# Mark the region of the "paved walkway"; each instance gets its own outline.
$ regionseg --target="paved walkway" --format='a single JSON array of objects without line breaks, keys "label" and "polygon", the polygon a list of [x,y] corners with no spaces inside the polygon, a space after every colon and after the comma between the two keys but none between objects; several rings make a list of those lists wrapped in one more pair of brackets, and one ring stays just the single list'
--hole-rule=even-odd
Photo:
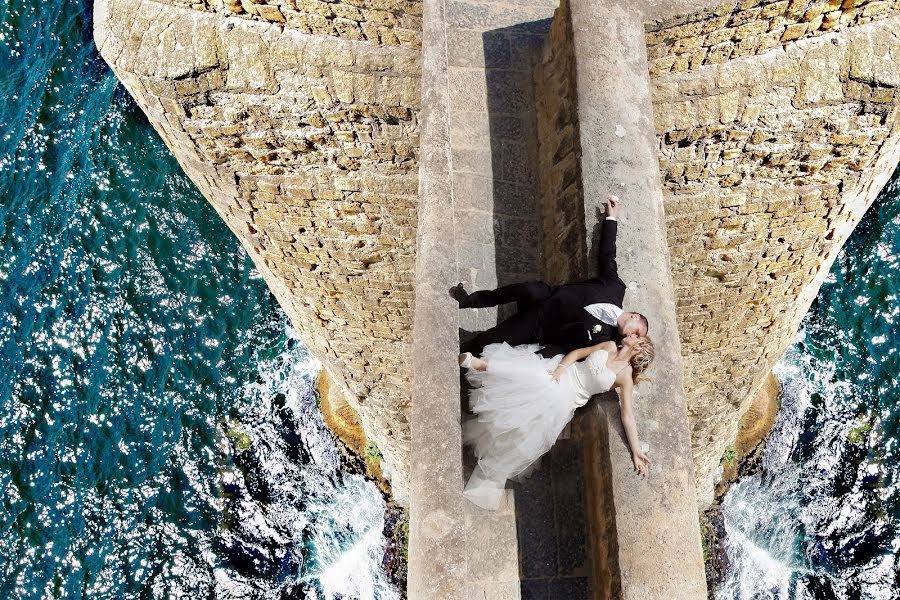
[{"label": "paved walkway", "polygon": [[[525,5],[512,5],[454,1],[447,2],[447,40],[453,194],[460,280],[465,282],[468,289],[481,289],[540,277],[541,237],[536,175],[536,127],[534,113],[533,63],[546,35],[557,1],[536,0]],[[485,329],[497,321],[496,309],[480,309],[460,313],[460,327],[468,331]]]},{"label": "paved walkway", "polygon": [[572,438],[558,441],[536,473],[522,484],[515,486],[522,600],[554,600],[559,599],[588,600],[590,589],[589,537],[585,523],[586,505],[581,444]]},{"label": "paved walkway", "polygon": [[[523,5],[447,2],[447,40],[453,197],[457,246],[458,276],[468,290],[490,288],[513,282],[541,278],[541,222],[536,176],[537,133],[535,119],[533,67],[545,39],[557,1],[538,1]],[[465,510],[471,580],[481,582],[481,596],[475,584],[470,590],[471,597],[578,600],[588,597],[588,567],[580,449],[576,442],[566,439],[549,454],[540,469],[522,485],[510,485],[503,508],[493,514],[466,503]],[[491,326],[514,310],[514,306],[460,311],[461,338]],[[472,469],[472,459],[468,456],[465,473]],[[518,557],[508,554],[517,547]],[[465,386],[461,403],[465,407]]]}]

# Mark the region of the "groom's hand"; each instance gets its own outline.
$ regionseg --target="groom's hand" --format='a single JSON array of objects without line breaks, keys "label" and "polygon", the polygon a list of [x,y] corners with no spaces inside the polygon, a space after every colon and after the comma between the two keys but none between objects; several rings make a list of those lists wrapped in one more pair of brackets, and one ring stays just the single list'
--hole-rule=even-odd
[{"label": "groom's hand", "polygon": [[619,208],[620,200],[615,196],[609,196],[608,200],[607,215],[609,217],[617,218],[618,208]]}]

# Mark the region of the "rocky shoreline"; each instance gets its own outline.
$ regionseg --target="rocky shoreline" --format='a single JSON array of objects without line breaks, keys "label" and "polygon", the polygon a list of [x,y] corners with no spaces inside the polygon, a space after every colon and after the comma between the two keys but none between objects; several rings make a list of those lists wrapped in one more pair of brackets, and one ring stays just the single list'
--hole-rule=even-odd
[{"label": "rocky shoreline", "polygon": [[700,518],[708,596],[709,600],[714,600],[716,589],[727,577],[730,566],[725,546],[726,536],[723,516],[721,510],[721,502],[731,485],[740,478],[759,472],[766,443],[773,429],[779,413],[781,388],[777,379],[770,373],[757,393],[742,420],[734,445],[727,450],[722,463],[723,470],[721,479],[716,485],[714,502],[700,514]]},{"label": "rocky shoreline", "polygon": [[332,387],[324,368],[316,381],[317,403],[327,427],[332,433],[341,456],[342,471],[362,475],[376,483],[386,503],[383,534],[388,541],[382,565],[389,580],[397,589],[402,599],[406,599],[408,559],[408,541],[409,519],[408,511],[395,502],[391,493],[391,488],[380,467],[380,455],[377,448],[367,442],[360,420]]}]

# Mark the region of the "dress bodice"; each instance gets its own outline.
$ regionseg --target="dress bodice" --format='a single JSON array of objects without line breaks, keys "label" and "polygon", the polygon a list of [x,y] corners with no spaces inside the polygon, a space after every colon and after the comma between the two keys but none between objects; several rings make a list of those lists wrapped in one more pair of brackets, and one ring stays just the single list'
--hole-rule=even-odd
[{"label": "dress bodice", "polygon": [[608,352],[604,350],[598,350],[589,355],[586,359],[573,365],[571,371],[571,382],[577,396],[576,404],[580,406],[586,403],[593,395],[608,391],[613,387],[617,375],[607,367]]}]

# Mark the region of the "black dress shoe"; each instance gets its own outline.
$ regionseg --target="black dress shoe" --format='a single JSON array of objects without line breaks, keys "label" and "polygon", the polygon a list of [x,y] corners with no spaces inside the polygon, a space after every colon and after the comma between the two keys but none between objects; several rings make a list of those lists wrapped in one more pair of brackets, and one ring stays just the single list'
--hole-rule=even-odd
[{"label": "black dress shoe", "polygon": [[459,308],[467,308],[472,307],[469,298],[469,294],[463,289],[463,283],[458,283],[455,287],[450,288],[449,292],[452,298],[453,298],[458,302]]}]

